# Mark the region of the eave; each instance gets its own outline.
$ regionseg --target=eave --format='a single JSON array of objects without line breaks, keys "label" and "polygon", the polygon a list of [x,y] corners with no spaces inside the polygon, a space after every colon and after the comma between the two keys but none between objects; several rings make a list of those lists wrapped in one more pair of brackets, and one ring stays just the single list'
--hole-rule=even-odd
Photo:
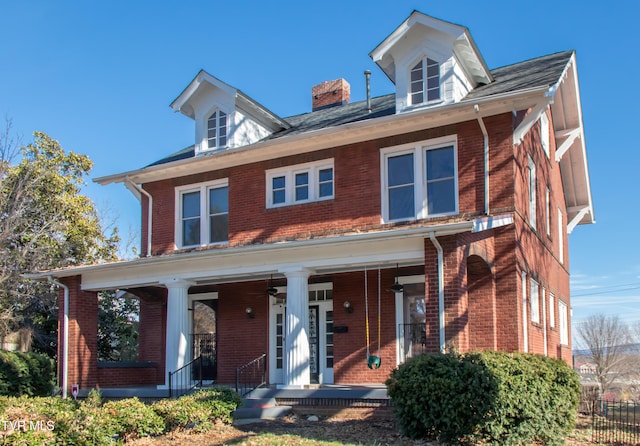
[{"label": "eave", "polygon": [[350,123],[336,127],[329,127],[309,132],[265,140],[246,146],[158,165],[149,166],[144,168],[97,178],[93,180],[100,185],[123,182],[129,179],[135,183],[140,184],[199,173],[298,154],[422,130],[476,119],[478,107],[484,117],[488,116],[536,107],[540,103],[547,100],[545,96],[548,90],[545,86],[477,99],[464,101],[439,107],[424,109]]},{"label": "eave", "polygon": [[207,83],[223,91],[230,96],[234,97],[238,108],[269,128],[273,131],[290,128],[290,124],[239,90],[227,84],[203,70],[202,69],[181,93],[169,106],[175,111],[179,112],[192,119],[195,119],[194,110],[190,103],[194,95],[198,94],[198,91],[203,84]]},{"label": "eave", "polygon": [[[314,239],[206,250],[142,258],[130,261],[75,267],[23,275],[30,280],[46,280],[50,277],[59,279],[81,275],[83,290],[120,289],[147,286],[160,286],[170,280],[177,279],[188,281],[196,285],[255,280],[277,273],[288,268],[304,265],[316,274],[323,274],[359,270],[365,265],[387,267],[400,263],[406,265],[422,264],[424,260],[424,239],[432,233],[437,237],[475,230],[483,225],[484,218],[447,223],[442,223],[402,229],[394,229]],[[507,218],[500,225],[509,224],[514,220]]]},{"label": "eave", "polygon": [[395,73],[392,65],[386,66],[383,61],[395,45],[399,43],[416,24],[437,30],[454,38],[454,51],[463,62],[476,85],[492,83],[494,79],[467,27],[441,20],[414,10],[410,16],[374,49],[368,54],[372,59],[395,85]]},{"label": "eave", "polygon": [[547,107],[551,108],[556,143],[555,162],[560,164],[561,174],[567,211],[567,230],[570,234],[577,225],[595,223],[586,150],[581,104],[575,52],[571,57],[557,83],[550,86],[546,94],[548,100],[539,103],[537,107],[532,108],[514,132],[514,143],[519,144],[524,136],[538,120]]}]

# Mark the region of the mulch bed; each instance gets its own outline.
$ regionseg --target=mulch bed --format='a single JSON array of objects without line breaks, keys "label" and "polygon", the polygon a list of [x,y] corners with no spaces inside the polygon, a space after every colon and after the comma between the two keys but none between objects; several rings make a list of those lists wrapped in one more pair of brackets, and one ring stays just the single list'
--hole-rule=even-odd
[{"label": "mulch bed", "polygon": [[[277,420],[266,420],[244,424],[238,423],[231,425],[219,425],[209,432],[200,434],[189,432],[173,432],[162,437],[140,439],[131,443],[136,446],[167,446],[186,445],[203,446],[226,445],[298,445],[302,439],[307,441],[304,445],[311,445],[316,440],[345,443],[382,446],[387,445],[410,446],[437,446],[441,443],[410,440],[400,434],[391,410],[387,408],[373,409],[369,408],[353,409],[306,407],[308,408],[296,408],[294,414]],[[588,420],[580,418],[575,434],[567,439],[566,446],[583,446],[592,444],[580,430],[588,427]],[[263,440],[256,436],[262,433],[268,433],[281,437],[276,440]],[[318,416],[318,421],[308,421],[310,415]]]}]

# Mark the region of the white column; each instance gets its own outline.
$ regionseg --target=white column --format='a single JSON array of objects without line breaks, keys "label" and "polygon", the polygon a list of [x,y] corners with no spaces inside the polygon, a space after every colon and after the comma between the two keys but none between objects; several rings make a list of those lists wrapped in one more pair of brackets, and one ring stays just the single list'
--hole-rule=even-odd
[{"label": "white column", "polygon": [[308,281],[311,271],[302,268],[285,272],[287,284],[285,339],[284,374],[284,387],[295,388],[302,388],[310,383],[310,353],[308,335],[308,292]]},{"label": "white column", "polygon": [[185,365],[188,360],[188,331],[189,327],[188,296],[189,287],[193,284],[183,280],[175,279],[164,283],[168,290],[167,302],[166,333],[166,337],[165,376],[168,377],[168,372],[173,372]]}]

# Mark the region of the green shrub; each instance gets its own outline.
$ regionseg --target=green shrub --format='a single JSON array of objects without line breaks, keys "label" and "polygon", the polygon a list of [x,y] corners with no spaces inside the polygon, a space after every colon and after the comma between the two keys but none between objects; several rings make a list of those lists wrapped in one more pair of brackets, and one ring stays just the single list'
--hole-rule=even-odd
[{"label": "green shrub", "polygon": [[388,392],[393,402],[396,415],[402,432],[412,438],[437,438],[443,441],[459,440],[473,435],[488,415],[497,390],[497,385],[481,362],[479,355],[460,356],[452,354],[436,354],[434,355],[421,355],[410,359],[393,372],[387,382]]},{"label": "green shrub", "polygon": [[99,413],[103,418],[99,421],[105,425],[107,431],[125,440],[160,434],[165,431],[165,424],[162,418],[154,411],[152,407],[140,401],[136,398],[128,398],[123,400],[107,402],[101,407]]},{"label": "green shrub", "polygon": [[400,427],[404,434],[413,438],[436,438],[442,441],[463,443],[482,442],[493,444],[530,444],[537,441],[543,444],[561,444],[565,436],[573,429],[580,389],[577,375],[562,361],[538,355],[496,352],[422,355],[411,359],[394,371],[386,383]]},{"label": "green shrub", "polygon": [[176,399],[162,400],[152,405],[144,404],[136,398],[131,398],[103,403],[99,391],[92,390],[85,400],[78,402],[57,397],[20,397],[0,396],[0,420],[15,423],[15,430],[9,424],[5,430],[0,429],[0,444],[33,446],[50,445],[110,445],[136,438],[161,434],[167,430],[193,428],[197,431],[209,430],[215,422],[231,422],[231,412],[241,403],[240,397],[234,392],[228,389],[213,389],[199,392]]},{"label": "green shrub", "polygon": [[22,395],[41,396],[50,395],[53,389],[55,377],[55,368],[54,361],[46,355],[34,353],[0,351],[0,395],[18,396]]},{"label": "green shrub", "polygon": [[168,430],[193,428],[197,431],[205,431],[210,429],[215,422],[231,423],[232,419],[232,413],[241,403],[241,399],[237,393],[227,387],[218,389],[203,390],[184,396],[174,400],[169,399],[156,402],[153,406],[154,410],[164,419]]}]

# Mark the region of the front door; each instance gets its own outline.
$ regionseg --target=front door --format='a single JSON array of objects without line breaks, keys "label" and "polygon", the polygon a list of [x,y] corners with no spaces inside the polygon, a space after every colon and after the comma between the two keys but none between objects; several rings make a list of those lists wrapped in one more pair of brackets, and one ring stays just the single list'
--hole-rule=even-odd
[{"label": "front door", "polygon": [[[210,300],[197,300],[193,301],[192,340],[192,359],[202,356],[202,379],[209,380],[215,380],[217,376],[217,300],[212,299]],[[194,379],[199,379],[200,370],[193,369]]]},{"label": "front door", "polygon": [[[333,384],[333,305],[331,284],[310,284],[309,289],[309,330],[308,334],[310,357],[310,382],[314,384]],[[283,383],[284,379],[283,371],[285,355],[284,348],[285,321],[286,303],[284,298],[279,295],[271,298],[270,335],[270,383],[275,384]]]}]

